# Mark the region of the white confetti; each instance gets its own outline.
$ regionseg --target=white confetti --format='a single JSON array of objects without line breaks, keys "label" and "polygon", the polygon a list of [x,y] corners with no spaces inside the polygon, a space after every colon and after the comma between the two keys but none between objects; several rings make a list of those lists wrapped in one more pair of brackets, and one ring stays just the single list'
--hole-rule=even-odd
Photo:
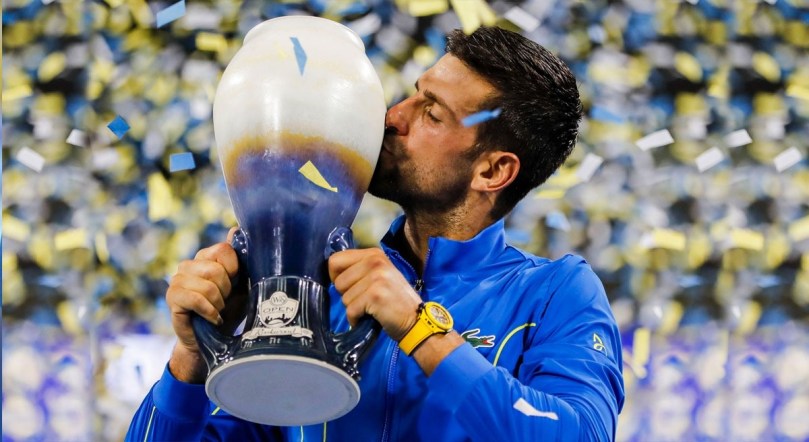
[{"label": "white confetti", "polygon": [[43,157],[40,154],[26,146],[23,146],[17,154],[16,158],[19,162],[31,169],[39,173],[42,169],[44,165],[45,161]]},{"label": "white confetti", "polygon": [[72,145],[79,147],[88,147],[89,143],[89,140],[86,134],[82,131],[77,129],[73,129],[67,137],[66,142]]},{"label": "white confetti", "polygon": [[667,145],[672,143],[675,141],[667,129],[663,129],[649,134],[636,141],[636,145],[643,151]]},{"label": "white confetti", "polygon": [[363,37],[376,33],[382,26],[382,21],[378,14],[370,14],[351,22],[347,26],[360,36]]},{"label": "white confetti", "polygon": [[577,169],[576,174],[583,183],[589,181],[604,161],[604,159],[592,153],[588,153]]},{"label": "white confetti", "polygon": [[699,171],[703,172],[717,165],[724,159],[724,155],[719,148],[714,146],[704,152],[696,158],[696,164]]},{"label": "white confetti", "polygon": [[505,13],[503,17],[512,22],[526,32],[532,32],[538,27],[540,23],[538,19],[521,8],[516,5]]},{"label": "white confetti", "polygon": [[774,158],[774,166],[778,172],[782,172],[800,162],[804,158],[800,152],[796,147],[792,146],[779,154]]},{"label": "white confetti", "polygon": [[527,416],[540,417],[547,418],[553,420],[558,420],[558,415],[554,412],[547,412],[539,411],[529,403],[522,398],[520,398],[513,404],[513,408]]},{"label": "white confetti", "polygon": [[726,146],[732,148],[742,146],[751,143],[752,139],[746,129],[742,129],[730,133],[725,136],[724,139]]}]

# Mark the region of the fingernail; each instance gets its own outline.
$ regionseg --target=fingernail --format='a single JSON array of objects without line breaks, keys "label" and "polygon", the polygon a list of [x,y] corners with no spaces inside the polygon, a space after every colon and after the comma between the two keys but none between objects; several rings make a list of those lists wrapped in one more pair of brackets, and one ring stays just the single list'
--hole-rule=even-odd
[{"label": "fingernail", "polygon": [[222,317],[220,316],[218,316],[217,319],[217,325],[221,326],[223,323],[224,322]]}]

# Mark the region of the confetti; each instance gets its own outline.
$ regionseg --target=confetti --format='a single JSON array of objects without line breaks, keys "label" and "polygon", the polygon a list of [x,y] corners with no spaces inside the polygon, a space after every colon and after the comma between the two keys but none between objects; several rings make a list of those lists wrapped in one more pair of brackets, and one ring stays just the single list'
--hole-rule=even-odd
[{"label": "confetti", "polygon": [[307,56],[299,41],[297,37],[290,37],[291,42],[292,42],[296,59],[300,74],[303,75],[305,67],[307,60]]},{"label": "confetti", "polygon": [[[793,240],[797,242],[809,238],[809,216],[806,216],[791,223],[788,229],[788,234]],[[5,224],[5,217],[4,222]]]},{"label": "confetti", "polygon": [[333,192],[337,192],[339,190],[337,188],[330,185],[311,161],[307,161],[299,170],[300,173],[310,181],[316,185],[323,188]]},{"label": "confetti", "polygon": [[66,142],[72,145],[79,147],[89,147],[89,139],[87,135],[82,131],[77,129],[73,129],[67,137]]},{"label": "confetti", "polygon": [[81,228],[76,228],[63,231],[54,235],[54,246],[56,250],[61,251],[78,248],[82,248],[87,247],[88,241],[87,232]]},{"label": "confetti", "polygon": [[674,142],[674,140],[670,133],[666,128],[649,134],[643,137],[635,142],[636,146],[645,151],[670,144]]},{"label": "confetti", "polygon": [[675,230],[662,228],[657,228],[643,235],[640,240],[640,246],[646,249],[659,248],[677,251],[681,251],[685,250],[686,244],[686,236],[681,232]]},{"label": "confetti", "polygon": [[409,14],[415,17],[421,17],[439,14],[446,12],[449,7],[448,0],[411,0],[408,4],[408,10]]},{"label": "confetti", "polygon": [[801,153],[796,147],[792,146],[780,153],[775,157],[773,162],[775,167],[778,172],[782,172],[787,169],[799,163],[803,158]]},{"label": "confetti", "polygon": [[751,143],[752,140],[746,129],[741,129],[727,134],[724,138],[725,145],[728,147],[733,148],[745,145]]},{"label": "confetti", "polygon": [[642,379],[647,375],[646,366],[650,358],[651,334],[649,328],[641,327],[636,329],[633,335],[632,348],[633,352],[632,365],[635,370],[635,375]]},{"label": "confetti", "polygon": [[570,231],[571,227],[569,221],[566,216],[562,212],[558,211],[554,211],[547,215],[545,224],[549,227],[555,229],[565,231]]},{"label": "confetti", "polygon": [[160,11],[156,15],[156,26],[159,28],[166,24],[170,23],[180,18],[185,14],[186,10],[185,0],[181,0],[166,8]]},{"label": "confetti", "polygon": [[524,399],[520,398],[513,404],[513,408],[521,413],[526,416],[533,417],[538,417],[547,418],[553,420],[558,420],[558,416],[555,412],[549,411],[539,411]]},{"label": "confetti", "polygon": [[27,241],[31,233],[31,229],[28,223],[7,213],[3,213],[2,218],[2,232],[3,236],[22,242]]},{"label": "confetti", "polygon": [[729,246],[735,248],[740,248],[755,251],[761,251],[764,247],[764,236],[759,232],[748,229],[737,228],[732,230],[729,237]]},{"label": "confetti", "polygon": [[717,165],[724,159],[724,155],[719,148],[714,146],[709,149],[701,154],[696,158],[696,164],[699,171],[703,172]]},{"label": "confetti", "polygon": [[497,118],[501,113],[501,108],[497,108],[493,110],[484,110],[470,115],[462,119],[462,126],[467,127],[473,126]]},{"label": "confetti", "polygon": [[516,25],[526,32],[532,32],[539,26],[540,22],[537,18],[527,12],[518,6],[514,6],[502,16]]},{"label": "confetti", "polygon": [[482,25],[492,26],[496,23],[497,17],[489,6],[482,0],[450,0],[451,4],[461,23],[463,32],[470,35]]},{"label": "confetti", "polygon": [[597,155],[590,153],[588,153],[582,161],[578,168],[575,175],[579,178],[581,182],[588,182],[592,177],[604,161],[604,159]]},{"label": "confetti", "polygon": [[45,162],[44,158],[40,154],[26,146],[23,146],[18,152],[16,158],[18,161],[27,167],[37,172],[41,172]]},{"label": "confetti", "polygon": [[117,117],[106,126],[116,135],[119,140],[129,131],[130,127],[126,121],[120,116],[115,116]]},{"label": "confetti", "polygon": [[206,32],[199,32],[196,37],[195,44],[199,50],[213,52],[223,52],[227,47],[227,41],[223,35]]},{"label": "confetti", "polygon": [[195,162],[193,156],[193,154],[189,152],[173,154],[170,157],[170,172],[174,172],[193,169],[195,168]]}]

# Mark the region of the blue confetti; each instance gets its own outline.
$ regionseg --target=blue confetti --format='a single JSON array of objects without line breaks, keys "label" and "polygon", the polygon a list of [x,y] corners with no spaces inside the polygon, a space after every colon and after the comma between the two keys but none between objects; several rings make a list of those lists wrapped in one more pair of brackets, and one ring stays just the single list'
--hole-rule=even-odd
[{"label": "blue confetti", "polygon": [[120,139],[123,137],[130,128],[127,122],[120,116],[116,116],[116,118],[106,126]]},{"label": "blue confetti", "polygon": [[156,24],[158,28],[175,20],[181,17],[185,14],[185,0],[182,0],[156,13]]},{"label": "blue confetti", "polygon": [[298,67],[301,74],[303,76],[305,66],[306,64],[307,58],[306,54],[301,45],[299,41],[296,37],[290,37],[294,47],[294,50],[297,61]]},{"label": "blue confetti", "polygon": [[490,120],[499,117],[502,109],[498,108],[493,110],[486,110],[475,113],[468,116],[462,119],[462,123],[464,127],[468,127],[482,123]]},{"label": "blue confetti", "polygon": [[173,154],[170,157],[170,172],[174,172],[178,171],[194,169],[195,167],[195,163],[192,152]]}]

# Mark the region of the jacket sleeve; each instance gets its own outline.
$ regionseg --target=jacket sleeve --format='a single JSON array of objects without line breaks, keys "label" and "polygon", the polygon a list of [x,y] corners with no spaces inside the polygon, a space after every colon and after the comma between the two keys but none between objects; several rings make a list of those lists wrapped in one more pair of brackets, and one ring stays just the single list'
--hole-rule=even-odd
[{"label": "jacket sleeve", "polygon": [[[425,410],[418,423],[421,436],[436,435],[436,428],[444,428],[444,438],[480,441],[502,440],[585,441],[614,440],[618,415],[624,400],[620,337],[602,285],[588,265],[581,258],[561,282],[550,288],[548,299],[537,312],[536,325],[526,336],[521,364],[514,374],[495,366],[468,344],[464,344],[442,361],[429,379]],[[524,296],[527,300],[533,295],[527,292]]]},{"label": "jacket sleeve", "polygon": [[256,424],[236,418],[216,408],[206,396],[204,385],[190,384],[179,381],[172,375],[166,366],[162,377],[153,387],[140,406],[133,418],[125,438],[125,442],[180,441],[222,441],[229,440],[252,441],[283,441],[280,429]]}]

